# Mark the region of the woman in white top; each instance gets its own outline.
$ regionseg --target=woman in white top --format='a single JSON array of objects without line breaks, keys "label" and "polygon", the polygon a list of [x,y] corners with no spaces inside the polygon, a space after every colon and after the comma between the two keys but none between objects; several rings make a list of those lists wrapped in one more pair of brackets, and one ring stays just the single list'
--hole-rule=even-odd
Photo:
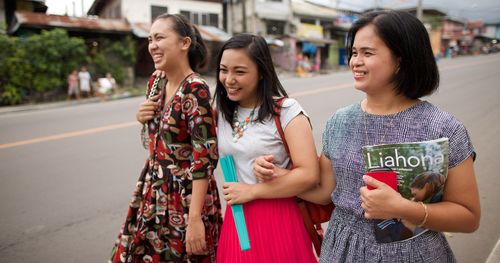
[{"label": "woman in white top", "polygon": [[[217,262],[316,262],[310,239],[307,233],[295,199],[296,195],[314,186],[319,180],[319,170],[311,127],[307,116],[297,100],[286,98],[280,112],[280,119],[290,150],[289,158],[277,129],[274,118],[277,99],[287,95],[276,75],[267,43],[261,36],[242,34],[233,37],[224,44],[218,56],[217,83],[215,94],[218,112],[218,147],[220,158],[231,154],[235,161],[238,183],[223,183],[223,195],[228,204],[243,204],[245,217],[251,248],[245,251],[241,251],[231,209],[227,207],[221,233],[217,254]],[[290,176],[276,175],[273,179],[259,182],[252,171],[253,160],[260,155],[267,155],[274,165],[285,168],[293,161],[295,169],[289,171]]]}]

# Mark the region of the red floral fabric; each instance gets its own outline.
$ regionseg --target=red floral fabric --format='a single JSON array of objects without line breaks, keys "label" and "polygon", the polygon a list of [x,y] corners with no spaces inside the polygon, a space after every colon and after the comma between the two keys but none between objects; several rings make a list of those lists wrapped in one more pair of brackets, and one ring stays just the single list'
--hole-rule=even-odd
[{"label": "red floral fabric", "polygon": [[[128,211],[125,223],[113,249],[110,262],[188,262],[214,262],[222,220],[220,201],[213,171],[216,167],[218,159],[215,124],[210,104],[210,94],[208,86],[197,74],[192,74],[183,81],[171,102],[166,105],[163,100],[164,87],[161,87],[160,105],[165,105],[156,118],[149,122],[148,129],[150,140],[150,154],[152,154],[156,144],[155,158],[147,161],[137,183]],[[205,255],[187,256],[185,242],[187,222],[192,191],[192,180],[207,178],[209,183],[202,215],[205,226],[206,239],[209,253]],[[154,79],[152,76],[148,85],[150,91]],[[159,130],[161,136],[155,136]]]}]

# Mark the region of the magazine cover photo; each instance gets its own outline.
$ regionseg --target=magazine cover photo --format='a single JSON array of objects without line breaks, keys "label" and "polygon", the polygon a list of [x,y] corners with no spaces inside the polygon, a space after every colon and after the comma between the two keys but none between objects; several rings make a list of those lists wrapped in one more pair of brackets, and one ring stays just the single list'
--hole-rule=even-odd
[{"label": "magazine cover photo", "polygon": [[[442,138],[434,140],[418,142],[364,146],[362,150],[365,163],[365,168],[366,174],[374,178],[387,184],[400,193],[403,197],[417,202],[432,203],[441,201],[443,193],[443,188],[448,172],[448,138]],[[418,227],[404,220],[392,219],[386,220],[375,220],[374,230],[377,241],[381,243],[386,243],[404,240],[414,237],[426,231],[426,229]]]}]

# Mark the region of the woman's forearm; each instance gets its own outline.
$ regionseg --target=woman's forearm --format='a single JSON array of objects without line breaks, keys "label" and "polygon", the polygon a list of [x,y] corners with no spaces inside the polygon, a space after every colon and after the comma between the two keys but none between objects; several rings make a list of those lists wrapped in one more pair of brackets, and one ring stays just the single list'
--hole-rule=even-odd
[{"label": "woman's forearm", "polygon": [[254,195],[256,199],[283,198],[295,196],[313,187],[318,183],[315,168],[296,168],[292,170],[280,169],[278,172],[278,176],[270,180],[253,185]]},{"label": "woman's forearm", "polygon": [[203,210],[206,195],[208,187],[208,179],[196,179],[198,180],[193,180],[192,185],[193,187],[192,191],[192,195],[189,210],[189,216],[188,214],[189,219],[194,219],[201,218],[201,217]]}]

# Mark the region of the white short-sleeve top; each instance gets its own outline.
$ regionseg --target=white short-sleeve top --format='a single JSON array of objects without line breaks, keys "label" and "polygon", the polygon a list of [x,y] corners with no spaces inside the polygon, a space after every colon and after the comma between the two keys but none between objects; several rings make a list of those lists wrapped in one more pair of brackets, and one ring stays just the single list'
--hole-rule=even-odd
[{"label": "white short-sleeve top", "polygon": [[[243,135],[235,143],[233,140],[232,129],[232,125],[225,120],[221,112],[218,112],[218,128],[217,133],[219,157],[230,155],[234,158],[238,181],[249,184],[253,184],[257,183],[256,177],[253,175],[252,168],[253,163],[256,158],[263,155],[274,155],[274,164],[280,167],[284,168],[288,167],[290,160],[280,136],[275,123],[274,117],[268,118],[263,122],[253,121],[248,126]],[[295,99],[287,98],[283,103],[280,120],[284,131],[290,122],[301,113],[307,116],[303,109]],[[242,121],[249,116],[252,110],[251,108],[246,108],[238,107],[238,120]],[[258,109],[256,107],[253,120],[257,119]]]}]

